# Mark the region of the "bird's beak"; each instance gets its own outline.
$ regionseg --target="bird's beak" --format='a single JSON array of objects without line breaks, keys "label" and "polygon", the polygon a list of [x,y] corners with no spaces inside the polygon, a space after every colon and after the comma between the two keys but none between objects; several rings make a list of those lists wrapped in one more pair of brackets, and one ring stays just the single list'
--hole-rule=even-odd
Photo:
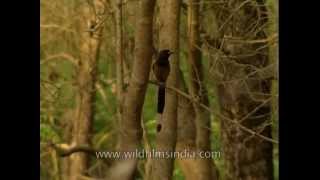
[{"label": "bird's beak", "polygon": [[170,50],[169,55],[174,54],[174,53],[175,52],[171,51]]}]

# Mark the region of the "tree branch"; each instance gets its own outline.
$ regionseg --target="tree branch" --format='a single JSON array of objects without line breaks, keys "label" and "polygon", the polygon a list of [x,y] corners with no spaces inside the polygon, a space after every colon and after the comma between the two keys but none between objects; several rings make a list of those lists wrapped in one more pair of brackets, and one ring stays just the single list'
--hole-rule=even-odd
[{"label": "tree branch", "polygon": [[[224,119],[238,126],[239,126],[240,129],[260,138],[273,143],[275,144],[279,144],[279,142],[278,141],[260,134],[260,133],[257,132],[244,126],[238,122],[227,117],[226,117],[218,112],[213,110],[209,107],[199,102],[200,101],[190,95],[178,89],[173,87],[165,86],[166,89],[171,90],[176,92],[177,94],[189,99],[194,102],[200,105],[200,107],[201,107],[210,112],[216,115],[220,118]],[[163,87],[163,84],[161,84],[155,81],[149,81],[150,84],[153,84],[158,86],[162,85]]]},{"label": "tree branch", "polygon": [[[61,143],[62,144],[57,144],[52,142],[48,142],[48,146],[54,149],[60,157],[65,157],[70,156],[74,153],[78,153],[81,152],[89,154],[95,157],[97,157],[95,153],[100,151],[96,149],[95,149],[88,145],[72,145]],[[96,158],[104,161],[107,165],[111,165],[113,161],[113,159]]]},{"label": "tree branch", "polygon": [[96,150],[91,147],[87,145],[80,145],[72,146],[65,144],[56,144],[52,143],[51,146],[52,147],[55,149],[59,156],[64,157],[72,155],[73,153],[82,152],[90,154],[93,154],[95,157],[95,152],[97,152],[97,150]]}]

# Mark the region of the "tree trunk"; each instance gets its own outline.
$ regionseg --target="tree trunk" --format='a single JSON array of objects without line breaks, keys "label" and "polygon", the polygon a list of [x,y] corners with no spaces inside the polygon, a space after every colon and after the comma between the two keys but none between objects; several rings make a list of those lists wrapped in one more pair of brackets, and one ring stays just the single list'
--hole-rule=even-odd
[{"label": "tree trunk", "polygon": [[[204,83],[203,72],[200,47],[201,49],[199,26],[200,28],[199,17],[200,0],[189,0],[188,13],[188,44],[189,52],[188,56],[190,80],[190,90],[192,96],[201,103],[209,107],[209,101],[208,97],[207,90]],[[195,123],[196,129],[196,146],[198,152],[211,152],[210,132],[211,134],[210,117],[210,113],[204,109],[200,107],[200,105],[196,103],[193,103],[196,115]],[[198,172],[198,179],[205,180],[218,179],[215,168],[213,160],[209,158],[197,158]]]},{"label": "tree trunk", "polygon": [[[178,103],[179,101],[178,108],[177,137],[176,152],[182,152],[186,151],[191,153],[192,152],[196,152],[196,143],[195,138],[196,140],[195,116],[196,118],[195,113],[192,101],[183,96],[178,96]],[[198,179],[197,164],[195,159],[191,158],[180,158],[177,159],[183,173],[186,179],[187,180],[191,180]],[[188,92],[184,78],[181,70],[179,70],[179,89],[185,92]]]},{"label": "tree trunk", "polygon": [[[63,136],[63,142],[65,142],[69,145],[72,138],[72,128],[73,123],[72,122],[74,115],[74,110],[72,109],[67,109],[64,113],[61,119],[62,125],[64,131]],[[67,180],[69,179],[70,167],[70,157],[66,157],[61,160],[61,174],[62,180]]]},{"label": "tree trunk", "polygon": [[[179,33],[180,11],[180,0],[160,0],[159,3],[160,10],[159,15],[160,25],[159,34],[160,38],[159,45],[159,49],[169,49],[175,53],[171,55],[169,62],[170,62],[170,71],[168,79],[166,83],[168,86],[177,87],[178,82],[179,56]],[[165,98],[165,104],[164,111],[161,118],[161,130],[157,133],[156,138],[156,151],[165,152],[173,152],[175,151],[177,132],[176,133],[177,125],[177,109],[178,101],[177,94],[172,91],[166,91]],[[174,166],[174,158],[166,158],[162,159],[157,159],[153,161],[152,172],[154,180],[168,180],[172,179],[172,175]]]},{"label": "tree trunk", "polygon": [[[99,28],[94,32],[87,32],[85,31],[93,27],[95,20],[94,16],[89,9],[88,4],[84,4],[82,15],[85,19],[80,25],[81,29],[80,37],[81,39],[80,60],[77,67],[77,76],[76,81],[78,90],[76,99],[76,103],[75,116],[73,121],[72,136],[72,145],[90,145],[91,134],[91,130],[93,123],[94,107],[95,97],[95,86],[96,78],[97,62],[99,55],[99,50],[101,41],[100,36],[103,28]],[[84,153],[80,152],[79,153],[75,153],[70,156],[70,180],[78,180],[80,175],[86,175],[89,166],[89,162],[88,155]]]},{"label": "tree trunk", "polygon": [[123,37],[122,18],[123,20],[122,11],[122,0],[117,0],[116,11],[116,46],[117,64],[116,68],[117,74],[116,72],[117,78],[117,111],[118,121],[121,122],[123,109],[123,87],[124,83],[123,72],[123,62],[124,58],[123,41]]},{"label": "tree trunk", "polygon": [[[261,2],[237,0],[230,2],[228,9],[233,9],[226,17],[221,19],[220,30],[226,38],[222,46],[223,54],[219,60],[218,70],[220,75],[218,83],[218,94],[221,111],[223,115],[256,132],[267,137],[271,137],[271,125],[270,121],[271,109],[271,79],[259,76],[259,71],[268,66],[268,43],[248,43],[248,40],[259,40],[267,38],[264,32],[264,28],[267,21],[267,13],[265,7]],[[248,133],[239,128],[239,126],[225,119],[221,119],[221,133],[225,166],[225,179],[230,180],[273,180],[273,162],[272,153],[273,147],[272,143],[254,135]]]},{"label": "tree trunk", "polygon": [[[141,0],[140,2],[138,13],[138,22],[135,37],[135,57],[133,65],[129,87],[124,100],[123,117],[120,122],[119,143],[119,148],[120,152],[133,152],[139,148],[141,144],[142,133],[141,122],[141,115],[148,83],[152,59],[152,39],[153,17],[155,2],[155,0]],[[111,169],[110,174],[110,179],[129,180],[134,179],[135,172],[137,165],[137,159],[122,159],[115,164]]]}]

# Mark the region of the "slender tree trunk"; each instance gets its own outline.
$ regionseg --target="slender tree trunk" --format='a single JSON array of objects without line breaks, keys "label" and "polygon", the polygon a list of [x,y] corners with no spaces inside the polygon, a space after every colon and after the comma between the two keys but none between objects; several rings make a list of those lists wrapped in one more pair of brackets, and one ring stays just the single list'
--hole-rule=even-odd
[{"label": "slender tree trunk", "polygon": [[[152,59],[152,39],[153,17],[155,2],[155,0],[141,0],[140,2],[138,13],[138,23],[136,28],[135,41],[135,57],[133,65],[129,87],[124,100],[123,117],[120,122],[119,143],[119,149],[121,152],[128,151],[136,151],[141,145],[142,132],[141,123],[141,115],[148,83]],[[137,159],[122,159],[116,163],[114,167],[111,168],[110,175],[110,179],[129,180],[134,179],[134,177],[137,165]]]},{"label": "slender tree trunk", "polygon": [[[84,4],[82,15],[86,20],[80,25],[81,29],[80,36],[81,41],[80,52],[80,61],[78,65],[76,82],[77,82],[78,93],[76,99],[76,103],[75,116],[73,121],[72,136],[72,145],[90,145],[90,141],[91,137],[93,120],[94,111],[95,93],[95,87],[97,66],[97,62],[99,55],[99,50],[101,41],[100,36],[103,28],[99,28],[94,32],[86,32],[86,30],[90,29],[95,21],[93,14],[89,10],[88,4]],[[70,180],[78,180],[80,175],[86,175],[89,165],[89,158],[87,154],[81,152],[72,154],[70,158]]]},{"label": "slender tree trunk", "polygon": [[[169,49],[175,53],[171,55],[169,62],[170,62],[170,73],[168,79],[166,83],[168,86],[177,87],[178,83],[179,57],[179,33],[180,11],[180,0],[159,0],[160,13],[159,11],[160,19],[160,34],[159,49]],[[178,101],[177,94],[172,91],[166,91],[165,98],[165,106],[164,111],[161,118],[161,131],[157,133],[156,138],[156,150],[162,152],[173,152],[175,151],[177,132],[176,133],[177,125],[177,109]],[[172,175],[174,166],[174,158],[166,158],[162,159],[158,159],[153,161],[152,173],[154,180],[168,180],[172,179]]]},{"label": "slender tree trunk", "polygon": [[[229,9],[236,9],[228,14],[220,23],[220,29],[224,34],[225,37],[237,37],[237,41],[229,38],[222,47],[224,55],[219,61],[219,71],[222,76],[218,84],[218,94],[221,111],[223,115],[256,132],[267,137],[271,137],[271,125],[270,121],[271,109],[271,80],[259,76],[259,71],[268,66],[268,43],[247,43],[246,40],[259,40],[267,38],[264,32],[264,28],[267,21],[267,13],[264,5],[259,2],[251,1],[236,0],[229,4]],[[238,125],[231,123],[225,119],[221,119],[221,133],[225,166],[225,179],[230,180],[273,180],[273,162],[272,154],[273,146],[271,142],[265,140],[241,130]]]},{"label": "slender tree trunk", "polygon": [[[196,140],[195,116],[196,117],[192,101],[191,101],[183,96],[178,96],[178,102],[179,100],[178,108],[177,137],[176,152],[182,152],[186,151],[188,153],[196,152],[196,143],[195,138]],[[197,179],[198,176],[196,159],[191,158],[181,158],[177,159],[183,173],[186,179],[187,180],[192,180]],[[179,70],[179,87],[183,92],[188,92],[188,90],[181,70]]]},{"label": "slender tree trunk", "polygon": [[[204,83],[202,63],[201,62],[201,54],[200,47],[201,49],[199,28],[200,26],[200,18],[199,14],[200,2],[199,0],[189,0],[188,13],[188,40],[189,54],[188,58],[189,62],[189,70],[191,83],[190,84],[191,95],[204,105],[209,106],[209,101],[207,91]],[[210,117],[210,113],[204,109],[200,107],[197,103],[194,103],[194,107],[196,115],[195,126],[196,124],[196,144],[198,152],[211,152],[210,132],[211,134]],[[209,180],[218,178],[215,169],[213,160],[209,158],[197,158],[198,172],[198,179]]]},{"label": "slender tree trunk", "polygon": [[123,98],[123,87],[124,83],[123,72],[123,62],[124,58],[123,41],[123,32],[122,21],[123,17],[122,12],[122,0],[117,0],[116,11],[116,44],[117,64],[116,68],[117,74],[117,113],[119,122],[121,122],[123,109],[123,102],[122,104]]},{"label": "slender tree trunk", "polygon": [[[74,115],[74,110],[72,109],[67,109],[64,113],[61,119],[61,121],[63,124],[62,126],[64,130],[63,138],[63,142],[65,142],[69,145],[72,138],[72,130],[73,126],[72,122]],[[70,157],[66,157],[61,160],[61,174],[62,180],[67,180],[69,179],[70,167]]]}]

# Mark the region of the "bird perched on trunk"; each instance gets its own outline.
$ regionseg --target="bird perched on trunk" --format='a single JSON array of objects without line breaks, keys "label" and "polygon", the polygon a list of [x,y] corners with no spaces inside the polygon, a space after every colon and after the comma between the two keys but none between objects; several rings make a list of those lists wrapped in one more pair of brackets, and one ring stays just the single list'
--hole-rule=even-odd
[{"label": "bird perched on trunk", "polygon": [[158,97],[157,112],[160,114],[162,114],[164,109],[165,103],[165,83],[168,77],[170,72],[170,68],[169,57],[173,52],[167,49],[165,49],[160,51],[158,57],[152,67],[153,71],[154,74],[157,80],[160,84],[158,91]]}]

